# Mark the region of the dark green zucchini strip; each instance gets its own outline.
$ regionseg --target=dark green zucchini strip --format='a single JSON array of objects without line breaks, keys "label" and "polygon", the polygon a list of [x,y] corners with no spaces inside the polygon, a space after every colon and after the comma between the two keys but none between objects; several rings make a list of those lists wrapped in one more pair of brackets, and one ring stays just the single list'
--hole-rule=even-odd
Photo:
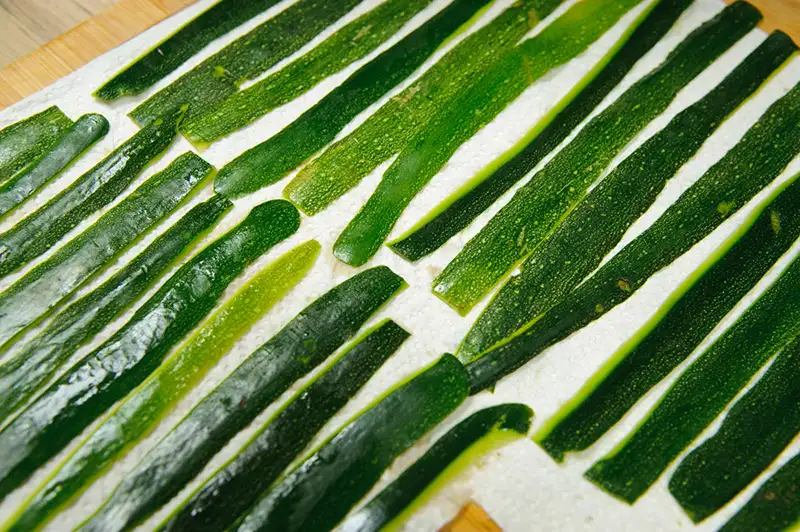
[{"label": "dark green zucchini strip", "polygon": [[71,304],[57,315],[39,334],[16,351],[0,365],[0,422],[6,419],[21,405],[36,393],[79,347],[89,341],[152,285],[169,266],[201,235],[215,224],[218,220],[232,205],[227,199],[218,195],[194,208],[144,250],[126,266],[99,287]]},{"label": "dark green zucchini strip", "polygon": [[797,454],[767,480],[755,494],[726,524],[721,527],[719,532],[782,532],[796,526],[800,520],[800,454]]},{"label": "dark green zucchini strip", "polygon": [[411,139],[429,123],[430,119],[460,91],[472,85],[480,77],[479,73],[515,44],[542,19],[554,10],[563,0],[521,0],[514,3],[489,23],[466,37],[399,94],[388,101],[350,134],[333,144],[318,157],[302,168],[284,190],[284,195],[308,215],[315,215],[356,185],[380,164],[402,150]]},{"label": "dark green zucchini strip", "polygon": [[145,232],[173,210],[201,182],[212,173],[214,167],[192,152],[188,152],[178,158],[163,171],[153,176],[103,216],[95,223],[58,250],[54,255],[37,266],[9,288],[0,294],[0,346],[6,346],[15,335],[40,318],[70,295],[85,281],[108,264],[111,260]]},{"label": "dark green zucchini strip", "polygon": [[363,66],[283,130],[265,141],[246,151],[222,168],[215,180],[215,191],[233,197],[256,191],[279,180],[333,140],[336,136],[351,120],[414,72],[447,38],[470,20],[490,0],[455,0],[391,47]]},{"label": "dark green zucchini strip", "polygon": [[0,183],[11,177],[16,173],[45,154],[55,145],[58,140],[74,123],[56,106],[52,106],[41,112],[6,127],[0,131]]},{"label": "dark green zucchini strip", "polygon": [[[543,350],[587,325],[630,297],[654,274],[683,254],[741,208],[760,190],[778,176],[800,150],[800,136],[795,135],[797,125],[800,121],[800,84],[772,105],[740,141],[672,204],[662,216],[564,299],[545,313],[538,316],[512,337],[488,351],[468,366],[473,392],[489,387],[536,356]],[[734,238],[741,237],[742,230]]]},{"label": "dark green zucchini strip", "polygon": [[515,436],[524,436],[528,433],[533,412],[527,405],[511,403],[485,408],[473,414],[461,422],[434,443],[426,453],[365,505],[341,524],[340,529],[344,532],[376,532],[385,528],[414,503],[417,498],[460,457],[480,441],[497,432],[516,433]]},{"label": "dark green zucchini strip", "polygon": [[257,433],[239,453],[221,468],[178,509],[161,529],[169,531],[225,530],[250,508],[311,441],[318,432],[359,390],[408,337],[409,333],[389,319],[367,333],[332,364],[328,370],[290,400],[286,406]]},{"label": "dark green zucchini strip", "polygon": [[712,515],[731,500],[765,470],[791,442],[800,429],[800,341],[797,339],[780,353],[764,375],[731,409],[717,433],[696,449],[683,460],[669,482],[669,490],[693,521],[698,522]]},{"label": "dark green zucchini strip", "polygon": [[15,270],[43,253],[88,216],[112,201],[127,188],[149,163],[167,149],[176,135],[177,125],[183,113],[179,111],[140,130],[103,160],[43,206],[19,222],[9,230],[0,235],[0,278]]},{"label": "dark green zucchini strip", "polygon": [[581,199],[617,154],[651,121],[665,110],[681,89],[752,28],[762,18],[758,10],[744,2],[736,2],[694,31],[676,47],[658,67],[633,85],[614,102],[584,126],[571,142],[557,153],[549,163],[518,190],[514,196],[447,266],[433,282],[433,292],[460,313],[465,314],[544,239]]},{"label": "dark green zucchini strip", "polygon": [[332,529],[369,490],[396,458],[457,408],[468,395],[467,376],[462,365],[451,355],[444,355],[438,362],[391,392],[361,415],[344,427],[263,496],[234,528],[238,531],[277,530],[288,532]]},{"label": "dark green zucchini strip", "polygon": [[192,69],[136,107],[128,116],[142,126],[179,108],[188,105],[187,118],[205,110],[235,93],[243,82],[255,78],[286,57],[294,53],[358,4],[359,0],[300,0],[236,40]]},{"label": "dark green zucchini strip", "polygon": [[683,165],[691,159],[710,135],[798,49],[789,37],[776,31],[751,53],[718,85],[698,101],[681,112],[663,129],[646,141],[598,184],[539,245],[535,246],[522,264],[520,273],[510,278],[494,297],[468,333],[458,351],[459,358],[468,361],[507,337],[562,299],[584,279],[594,271],[603,259],[619,242],[627,230],[652,204],[667,183]]},{"label": "dark green zucchini strip", "polygon": [[244,428],[265,408],[296,381],[322,362],[357,332],[366,320],[398,292],[406,283],[387,267],[377,267],[361,273],[338,285],[307,307],[266,343],[255,351],[209,394],[152,449],[146,454],[120,484],[105,503],[82,527],[83,531],[95,530],[99,531],[126,530],[147,517],[177,494],[235,434]]},{"label": "dark green zucchini strip", "polygon": [[413,16],[429,4],[432,0],[388,0],[342,28],[316,47],[280,70],[254,85],[236,93],[214,106],[195,115],[181,125],[181,132],[194,143],[209,143],[247,125],[278,107],[290,101],[311,89],[324,79],[370,53],[393,35]]},{"label": "dark green zucchini strip", "polygon": [[0,432],[0,447],[5,450],[0,457],[0,498],[23,483],[36,469],[61,450],[84,429],[155,370],[172,347],[214,307],[227,286],[248,265],[275,244],[293,234],[299,226],[299,212],[285,200],[265,202],[254,208],[242,223],[199,253],[172,275],[156,293],[138,309],[132,318],[108,340],[77,363],[47,389]]}]

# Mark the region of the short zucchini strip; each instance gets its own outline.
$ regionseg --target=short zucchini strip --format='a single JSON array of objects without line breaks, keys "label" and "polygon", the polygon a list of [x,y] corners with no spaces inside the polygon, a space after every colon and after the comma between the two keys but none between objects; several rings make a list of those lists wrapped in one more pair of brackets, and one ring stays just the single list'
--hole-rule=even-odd
[{"label": "short zucchini strip", "polygon": [[149,163],[167,149],[176,135],[177,125],[182,115],[179,111],[142,129],[129,139],[103,160],[43,206],[19,222],[11,229],[0,235],[0,277],[7,275],[46,251],[84,219],[113,200],[128,187]]},{"label": "short zucchini strip", "polygon": [[280,530],[286,532],[302,530],[331,530],[379,479],[384,470],[403,452],[457,408],[468,395],[467,376],[462,365],[451,355],[444,355],[438,362],[391,392],[342,429],[265,494],[234,528],[240,532],[262,530]]},{"label": "short zucchini strip", "polygon": [[243,153],[221,169],[215,180],[215,191],[233,197],[256,191],[279,180],[333,140],[350,121],[411,74],[452,34],[468,21],[491,0],[455,0],[419,27],[355,72],[351,76],[279,133]]},{"label": "short zucchini strip", "polygon": [[293,397],[284,408],[259,431],[238,454],[217,471],[168,521],[161,530],[169,531],[224,530],[231,526],[242,514],[248,510],[312,440],[319,430],[346,404],[408,337],[409,333],[389,319],[371,330],[353,345],[323,374]]},{"label": "short zucchini strip", "polygon": [[207,59],[136,107],[128,116],[142,126],[188,104],[187,118],[203,111],[238,91],[239,84],[258,76],[280,61],[298,50],[327,27],[350,11],[360,0],[300,0],[274,16]]},{"label": "short zucchini strip", "polygon": [[798,49],[785,34],[776,31],[740,63],[723,81],[698,101],[681,112],[664,128],[645,142],[600,182],[528,256],[522,264],[520,273],[510,278],[494,297],[465,338],[457,353],[462,360],[469,360],[501,341],[562,299],[593,271],[622,238],[627,230],[652,204],[675,173],[696,154],[707,138]]},{"label": "short zucchini strip", "polygon": [[800,358],[800,340],[796,340],[779,354],[766,373],[730,410],[718,432],[696,449],[684,459],[670,480],[669,490],[693,521],[699,522],[716,512],[731,500],[769,466],[791,442],[800,430]]},{"label": "short zucchini strip", "polygon": [[58,107],[52,106],[41,112],[6,127],[0,131],[0,183],[11,177],[17,172],[38,159],[50,150],[64,133],[74,124]]},{"label": "short zucchini strip", "polygon": [[528,406],[521,404],[502,404],[480,410],[461,422],[436,441],[426,453],[364,506],[345,520],[339,528],[344,532],[376,532],[395,522],[397,518],[419,500],[420,496],[446,474],[447,469],[463,456],[467,454],[482,441],[489,441],[492,435],[512,436],[517,438],[525,436],[529,429],[533,412]]},{"label": "short zucchini strip", "polygon": [[782,532],[790,529],[797,525],[800,521],[800,454],[798,454],[771,476],[744,506],[726,524],[721,527],[719,532]]},{"label": "short zucchini strip", "polygon": [[271,339],[255,351],[209,394],[152,449],[141,459],[133,471],[129,473],[104,504],[81,528],[84,532],[92,530],[100,531],[127,530],[151,514],[177,494],[233,436],[249,424],[259,413],[297,380],[323,361],[358,331],[365,321],[398,292],[406,283],[385,266],[363,272],[338,285],[307,307]]},{"label": "short zucchini strip", "polygon": [[551,13],[563,0],[521,0],[513,4],[485,26],[466,37],[405,89],[387,102],[351,133],[331,146],[298,172],[297,176],[286,186],[283,194],[308,215],[318,214],[333,201],[351,189],[380,164],[402,150],[411,139],[429,123],[430,119],[460,91],[474,82],[485,67],[509,49],[542,19]]},{"label": "short zucchini strip", "polygon": [[80,118],[68,129],[57,140],[47,153],[23,170],[18,173],[11,179],[0,187],[0,218],[21,204],[42,186],[51,180],[81,155],[98,140],[105,136],[109,129],[109,122],[100,114],[86,114]]},{"label": "short zucchini strip", "polygon": [[194,153],[188,152],[175,160],[169,167],[149,179],[91,226],[62,247],[52,256],[37,266],[9,288],[0,294],[0,346],[7,346],[12,337],[40,318],[70,295],[85,281],[105,266],[117,255],[170,212],[191,193],[196,186],[212,173],[213,167]]},{"label": "short zucchini strip", "polygon": [[[512,337],[488,351],[468,366],[474,392],[489,387],[536,356],[543,350],[597,319],[635,293],[651,276],[687,251],[743,206],[760,190],[778,176],[800,150],[800,137],[795,134],[800,118],[800,84],[772,105],[739,142],[673,203],[661,217],[564,299],[545,313],[538,316]],[[744,227],[749,227],[756,218],[752,217]],[[740,229],[734,238],[739,238],[745,229]]]},{"label": "short zucchini strip", "polygon": [[534,437],[554,459],[561,461],[567,452],[585,450],[604,434],[649,390],[664,378],[689,355],[745,294],[749,292],[800,235],[800,180],[795,178],[794,182],[763,210],[749,229],[730,240],[680,286],[650,320],[604,364],[572,400],[554,415]]},{"label": "short zucchini strip", "polygon": [[342,28],[316,47],[280,70],[254,85],[232,95],[215,106],[203,111],[181,125],[181,130],[193,143],[209,143],[243,127],[311,89],[324,79],[370,53],[397,32],[408,20],[431,2],[431,0],[388,0]]},{"label": "short zucchini strip", "polygon": [[0,446],[5,450],[0,457],[0,497],[4,496],[22,483],[40,466],[61,450],[76,436],[118,400],[122,398],[155,370],[172,347],[214,307],[225,288],[250,263],[275,244],[295,232],[299,225],[299,213],[287,201],[269,201],[254,208],[242,223],[199,253],[172,275],[156,293],[138,309],[132,318],[108,340],[77,363],[47,389],[0,432]]},{"label": "short zucchini strip", "polygon": [[756,9],[744,2],[736,2],[694,31],[678,45],[658,67],[633,85],[614,102],[584,126],[571,142],[557,153],[549,163],[516,192],[514,196],[447,266],[433,282],[433,293],[464,315],[546,237],[581,199],[617,154],[651,121],[666,109],[681,89],[752,28],[762,16]]},{"label": "short zucchini strip", "polygon": [[217,310],[146,380],[125,398],[37,490],[18,511],[7,530],[31,530],[40,527],[91,484],[113,461],[147,435],[170,409],[195,386],[252,326],[256,323],[304,277],[319,255],[320,245],[312,240],[288,252],[260,271]]}]

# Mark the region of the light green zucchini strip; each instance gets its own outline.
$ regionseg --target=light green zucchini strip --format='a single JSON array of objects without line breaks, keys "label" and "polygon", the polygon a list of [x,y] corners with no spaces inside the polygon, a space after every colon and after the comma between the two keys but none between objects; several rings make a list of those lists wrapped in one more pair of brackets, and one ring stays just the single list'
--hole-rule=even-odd
[{"label": "light green zucchini strip", "polygon": [[0,130],[0,183],[11,177],[16,173],[45,154],[74,123],[56,106],[52,106],[36,114],[8,126]]}]

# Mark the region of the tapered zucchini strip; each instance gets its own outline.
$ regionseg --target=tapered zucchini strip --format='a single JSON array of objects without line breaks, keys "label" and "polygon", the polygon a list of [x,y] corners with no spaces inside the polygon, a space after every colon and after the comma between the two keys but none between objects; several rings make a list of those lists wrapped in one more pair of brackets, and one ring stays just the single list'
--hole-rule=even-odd
[{"label": "tapered zucchini strip", "polygon": [[0,183],[11,177],[26,166],[37,160],[49,151],[63,134],[74,124],[57,106],[52,106],[41,112],[6,127],[0,131]]}]

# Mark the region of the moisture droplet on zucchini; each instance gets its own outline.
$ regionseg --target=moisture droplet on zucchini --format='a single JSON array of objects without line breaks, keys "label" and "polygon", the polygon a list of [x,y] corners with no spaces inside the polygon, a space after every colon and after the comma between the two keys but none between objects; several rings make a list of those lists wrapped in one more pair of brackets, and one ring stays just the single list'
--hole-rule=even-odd
[{"label": "moisture droplet on zucchini", "polygon": [[74,124],[58,107],[52,106],[41,112],[6,127],[0,131],[0,183],[11,177],[16,173],[48,152],[65,132]]},{"label": "moisture droplet on zucchini", "polygon": [[90,484],[124,451],[131,448],[154,428],[165,413],[193,388],[234,344],[304,277],[319,255],[320,245],[312,240],[288,252],[260,271],[217,310],[143,383],[126,397],[36,491],[12,519],[9,532],[35,529],[43,525]]},{"label": "moisture droplet on zucchini", "polygon": [[384,470],[402,453],[456,409],[468,395],[468,380],[463,367],[452,355],[444,355],[438,362],[391,392],[347,425],[269,490],[250,510],[234,528],[240,532],[262,530],[280,530],[286,532],[302,530],[331,530],[379,479]]},{"label": "moisture droplet on zucchini", "polygon": [[385,267],[378,267],[363,272],[338,285],[307,307],[266,343],[251,354],[139,461],[100,509],[81,528],[82,532],[125,530],[144,519],[177,494],[233,436],[245,427],[265,408],[296,381],[322,362],[358,331],[364,322],[405,286],[403,279]]},{"label": "moisture droplet on zucchini", "polygon": [[294,233],[300,225],[299,213],[289,202],[278,200],[264,203],[254,208],[243,222],[200,252],[171,276],[157,292],[139,308],[130,320],[108,340],[77,363],[47,389],[0,432],[0,448],[6,450],[0,456],[0,498],[17,487],[40,466],[61,450],[84,429],[155,370],[172,347],[214,307],[227,286],[244,268],[274,245]]},{"label": "moisture droplet on zucchini", "polygon": [[752,28],[762,17],[757,10],[745,2],[736,2],[694,31],[676,47],[657,68],[638,81],[614,102],[591,120],[543,169],[536,173],[448,265],[434,281],[433,292],[460,313],[465,314],[523,259],[529,254],[580,200],[617,154],[651,121],[666,109],[681,89]]},{"label": "moisture droplet on zucchini", "polygon": [[356,393],[410,335],[393,321],[389,320],[369,331],[352,345],[317,379],[290,399],[285,407],[261,428],[239,453],[221,468],[178,509],[161,530],[168,531],[224,530],[233,525],[240,515],[247,511],[311,441],[318,432]]},{"label": "moisture droplet on zucchini", "polygon": [[345,520],[339,528],[344,532],[376,532],[384,529],[411,506],[417,502],[421,494],[442,477],[446,475],[446,470],[457,460],[483,440],[488,441],[492,435],[511,435],[517,438],[525,436],[528,432],[533,411],[527,406],[522,404],[502,404],[480,410],[461,422],[436,441],[426,453],[364,506]]}]

